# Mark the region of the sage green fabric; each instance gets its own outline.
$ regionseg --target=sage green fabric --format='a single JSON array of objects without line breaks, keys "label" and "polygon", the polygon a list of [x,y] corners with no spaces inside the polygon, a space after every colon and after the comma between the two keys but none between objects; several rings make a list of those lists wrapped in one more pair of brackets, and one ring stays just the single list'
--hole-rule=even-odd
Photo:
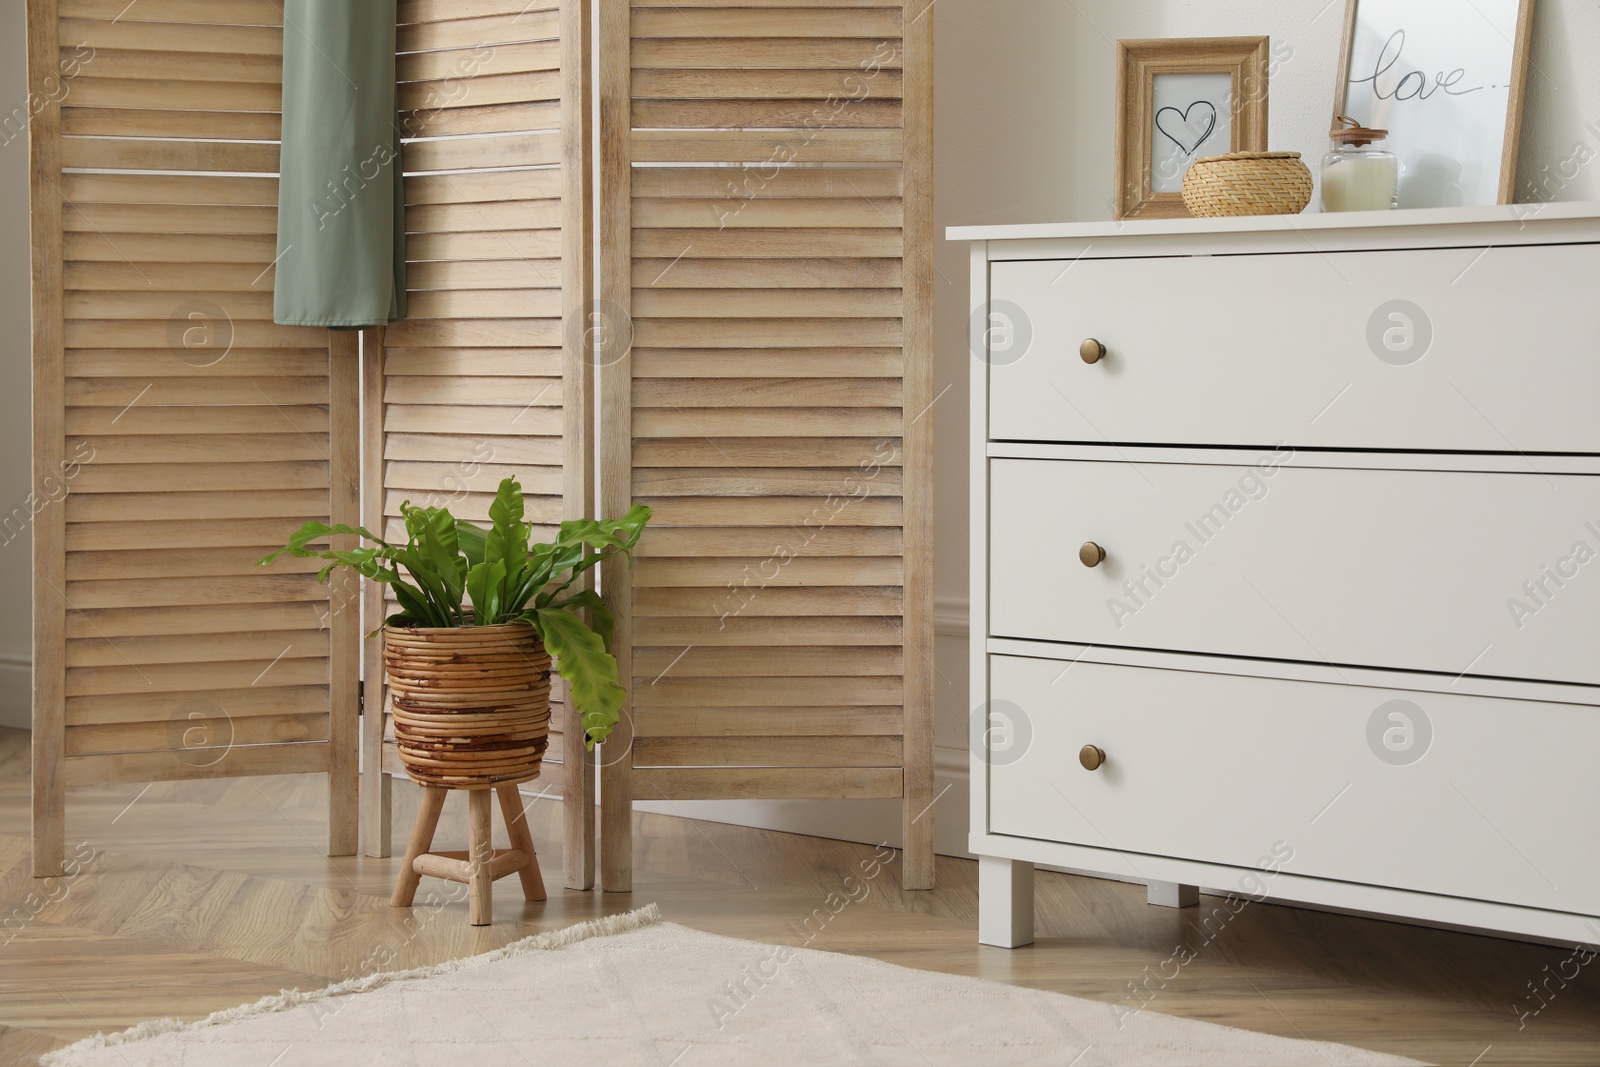
[{"label": "sage green fabric", "polygon": [[284,0],[283,117],[274,316],[277,324],[353,328],[391,323],[405,316],[404,204],[396,87],[396,0]]}]

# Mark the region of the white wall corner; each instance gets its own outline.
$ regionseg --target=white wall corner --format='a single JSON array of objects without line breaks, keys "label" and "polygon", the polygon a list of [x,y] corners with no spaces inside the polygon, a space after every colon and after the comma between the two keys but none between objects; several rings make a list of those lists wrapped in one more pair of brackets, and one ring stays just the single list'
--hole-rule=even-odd
[{"label": "white wall corner", "polygon": [[31,728],[31,660],[28,654],[0,650],[0,726],[26,730]]}]

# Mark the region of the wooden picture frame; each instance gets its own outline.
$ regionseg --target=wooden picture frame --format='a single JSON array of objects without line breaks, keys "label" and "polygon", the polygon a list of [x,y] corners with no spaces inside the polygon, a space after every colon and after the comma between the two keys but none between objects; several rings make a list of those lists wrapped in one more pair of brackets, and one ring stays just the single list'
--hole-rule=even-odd
[{"label": "wooden picture frame", "polygon": [[[1197,156],[1267,150],[1270,37],[1248,37],[1124,40],[1117,44],[1117,88],[1114,219],[1189,217],[1181,192],[1182,174]],[[1170,95],[1157,80],[1176,78],[1205,92]],[[1223,85],[1226,78],[1226,101],[1210,100]],[[1187,107],[1171,101],[1186,100],[1189,95],[1197,96]],[[1216,79],[1211,88],[1205,85],[1208,75]]]},{"label": "wooden picture frame", "polygon": [[[1514,203],[1519,149],[1534,16],[1534,0],[1515,0],[1514,33],[1509,38],[1475,2],[1464,10],[1466,24],[1492,33],[1509,41],[1510,55],[1509,77],[1505,85],[1507,100],[1496,201],[1499,205]],[[1337,68],[1332,129],[1338,126],[1338,116],[1347,114],[1351,104],[1352,66],[1361,0],[1347,0],[1340,56]],[[1424,77],[1422,93],[1439,83],[1428,80],[1429,72],[1412,72],[1405,77]],[[1384,146],[1402,156],[1401,165],[1405,166],[1404,145],[1392,139]],[[1446,5],[1437,6],[1444,21],[1450,22],[1452,17]],[[1431,72],[1447,79],[1462,71]],[[1403,181],[1399,207],[1407,207]],[[1396,81],[1396,92],[1400,74],[1391,70],[1389,76]]]}]

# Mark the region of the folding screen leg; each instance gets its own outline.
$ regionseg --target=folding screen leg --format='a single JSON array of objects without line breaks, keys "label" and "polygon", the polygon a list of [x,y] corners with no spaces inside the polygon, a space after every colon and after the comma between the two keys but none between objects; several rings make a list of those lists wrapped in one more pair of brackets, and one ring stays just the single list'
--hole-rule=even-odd
[{"label": "folding screen leg", "polygon": [[604,892],[632,892],[632,804],[633,794],[631,737],[622,736],[629,726],[626,709],[623,718],[603,746],[605,762],[602,770],[600,852],[600,884]]},{"label": "folding screen leg", "polygon": [[32,869],[34,878],[60,877],[65,874],[65,790],[61,783],[61,756],[64,727],[55,727],[56,733],[47,738],[44,732],[52,727],[40,725],[36,720],[32,740],[33,752]]},{"label": "folding screen leg", "polygon": [[[930,890],[934,888],[935,872],[934,806],[936,802],[931,773],[931,742],[923,753],[913,755],[908,749],[905,771],[906,789],[902,804],[903,841],[902,866],[902,888],[906,890]],[[917,766],[925,761],[929,766]]]}]

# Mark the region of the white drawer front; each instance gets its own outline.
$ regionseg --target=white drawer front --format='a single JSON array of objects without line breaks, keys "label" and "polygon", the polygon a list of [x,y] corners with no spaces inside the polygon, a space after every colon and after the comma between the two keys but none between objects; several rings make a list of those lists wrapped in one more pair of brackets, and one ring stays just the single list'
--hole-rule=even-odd
[{"label": "white drawer front", "polygon": [[[1600,750],[1600,708],[1010,657],[991,656],[990,726],[1008,747],[990,757],[989,830],[994,833],[1250,867],[1275,853],[1291,873],[1587,914],[1600,913],[1600,838],[1574,830],[1576,816],[1600,806],[1600,778],[1592,772],[1593,753]],[[1085,744],[1100,747],[1107,761],[1096,771],[1083,770],[1077,755]],[[1137,879],[1138,860],[1117,867]]]},{"label": "white drawer front", "polygon": [[[1600,244],[1319,254],[1003,262],[991,266],[993,321],[990,379],[990,435],[994,440],[1171,444],[1242,444],[1425,450],[1600,452],[1600,421],[1593,416],[1600,389],[1600,302],[1593,299],[1593,279],[1600,275]],[[1088,337],[1103,342],[1109,357],[1094,366],[1080,360],[1079,345]]]},{"label": "white drawer front", "polygon": [[[1005,637],[1600,684],[1600,476],[1360,470],[1294,466],[1314,461],[1303,452],[1277,467],[1022,460],[991,460],[990,634]],[[1103,546],[1108,558],[1093,569],[1080,562],[1077,550],[1086,541]]]}]

